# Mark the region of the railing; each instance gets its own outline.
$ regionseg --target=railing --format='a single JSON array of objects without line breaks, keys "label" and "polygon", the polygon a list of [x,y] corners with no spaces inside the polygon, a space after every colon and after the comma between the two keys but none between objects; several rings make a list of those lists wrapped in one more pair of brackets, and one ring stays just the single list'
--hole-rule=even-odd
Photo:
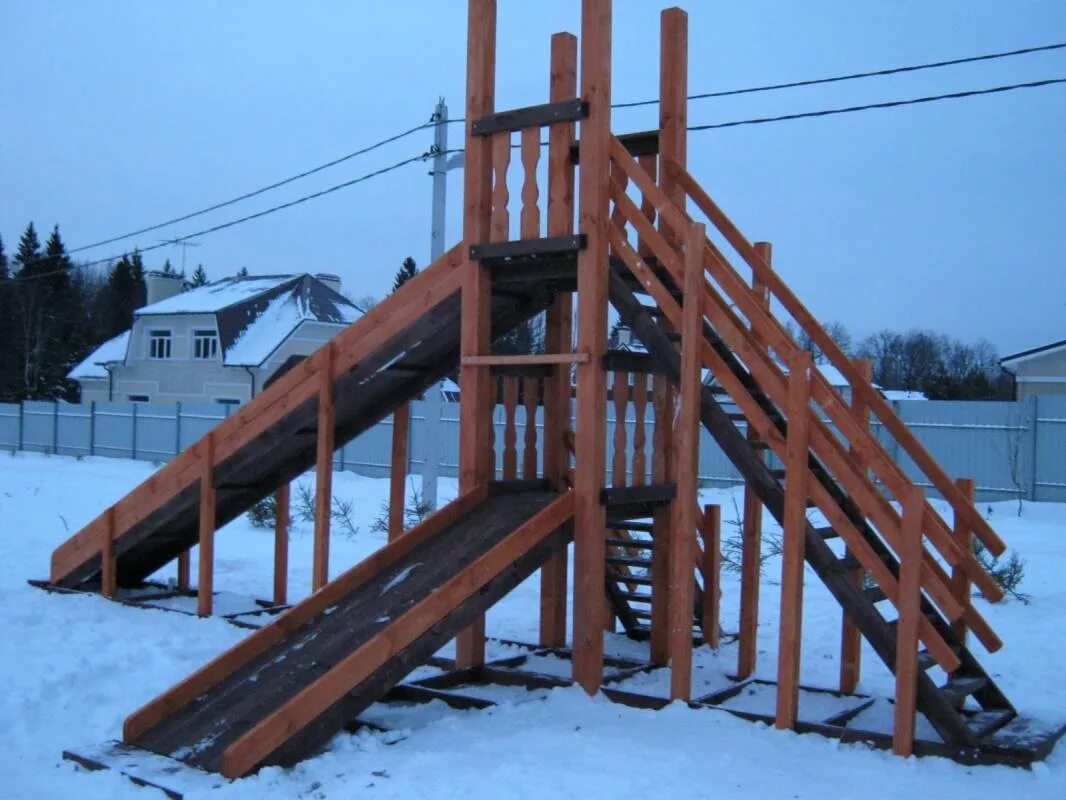
[{"label": "railing", "polygon": [[[815,412],[810,415],[810,447],[834,479],[862,508],[882,537],[898,553],[906,550],[900,516],[872,479],[876,479],[897,499],[903,500],[913,483],[834,388],[815,369],[810,386],[811,398],[843,435],[843,444]],[[684,233],[693,221],[615,139],[612,144],[613,249],[676,327],[681,323],[681,307],[639,250],[654,258],[676,287],[683,284],[684,268],[680,254],[661,229]],[[789,379],[780,362],[795,364],[801,350],[771,313],[754,286],[742,279],[708,237],[704,243],[704,290],[701,302],[704,317],[779,410],[788,406]],[[853,392],[894,437],[955,510],[956,514],[993,553],[1003,551],[1002,543],[870,384],[865,380],[778,277],[684,170],[668,161],[662,168],[670,170],[688,195],[753,267],[753,284],[765,284],[771,297],[778,300],[849,381]],[[809,488],[813,500],[888,597],[898,605],[898,581],[821,483],[811,480]],[[951,622],[961,618],[990,651],[1000,647],[1000,641],[970,603],[961,604],[951,593],[949,576],[931,552],[923,551],[921,585]],[[703,346],[703,359],[760,435],[782,461],[786,456],[785,438],[708,341]],[[967,549],[963,548],[930,504],[924,503],[921,527],[944,561],[965,573],[991,601],[1003,594]],[[922,638],[939,663],[951,670],[959,661],[926,620],[921,625]],[[630,181],[641,192],[644,208],[639,207],[627,192]],[[657,213],[660,228],[656,228],[646,211],[649,200]],[[639,236],[638,249],[629,244],[626,224]]]}]

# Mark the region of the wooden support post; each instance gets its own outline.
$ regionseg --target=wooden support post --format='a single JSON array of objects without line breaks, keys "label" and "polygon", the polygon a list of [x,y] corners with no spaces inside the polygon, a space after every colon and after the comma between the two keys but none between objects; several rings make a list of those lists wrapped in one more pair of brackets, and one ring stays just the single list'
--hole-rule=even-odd
[{"label": "wooden support post", "polygon": [[[839,688],[842,693],[854,693],[857,687],[861,669],[861,634],[845,610],[842,614],[841,655]],[[854,411],[863,421],[864,427],[869,427],[870,415],[868,407],[862,402],[861,393],[852,391],[851,404]],[[872,362],[867,359],[855,359],[854,364],[865,382],[872,381]],[[865,570],[861,568],[849,572],[849,579],[858,590],[863,588]],[[852,555],[849,549],[845,547],[845,555]]]},{"label": "wooden support post", "polygon": [[[480,118],[494,111],[497,0],[468,0],[466,116],[463,238],[466,249],[461,296],[460,353],[462,357],[489,354],[491,326],[491,286],[489,270],[479,262],[469,258],[469,246],[489,243],[491,236],[492,198],[492,137],[473,136],[472,125]],[[493,404],[489,367],[467,364],[460,367],[460,492],[467,492],[492,479],[494,467],[491,439]],[[480,618],[456,638],[456,667],[461,669],[484,663],[484,616]]]},{"label": "wooden support post", "polygon": [[404,403],[393,413],[393,421],[390,468],[390,488],[388,526],[388,541],[392,541],[404,532],[405,488],[407,473],[409,439],[411,415],[411,407],[409,403]]},{"label": "wooden support post", "polygon": [[905,756],[912,754],[915,733],[918,665],[917,656],[919,627],[921,620],[921,567],[923,555],[922,530],[922,518],[925,502],[924,493],[921,487],[913,485],[902,499],[903,509],[900,550],[898,554],[900,562],[898,611],[895,673],[896,679],[893,737],[893,753]]},{"label": "wooden support post", "polygon": [[685,237],[680,387],[680,404],[676,420],[677,494],[672,504],[675,518],[670,540],[670,623],[671,699],[688,701],[691,695],[695,554],[698,501],[698,477],[701,397],[701,354],[703,343],[703,317],[701,301],[704,283],[702,258],[705,230],[703,224],[692,224]]},{"label": "wooden support post", "polygon": [[[561,491],[565,488],[569,469],[569,454],[565,441],[570,422],[571,365],[567,364],[554,365],[545,386],[544,407],[544,474],[554,488]],[[548,236],[571,235],[574,227],[574,167],[568,155],[575,138],[574,123],[561,123],[550,126],[548,134]],[[566,643],[568,553],[566,548],[548,558],[541,570],[540,621],[540,642],[543,646],[560,647]],[[556,33],[551,40],[550,100],[554,102],[575,97],[577,92],[577,39],[570,33]],[[571,292],[557,294],[547,310],[545,324],[545,351],[551,353],[572,352],[573,298]]]},{"label": "wooden support post", "polygon": [[209,432],[203,439],[200,452],[199,544],[198,561],[197,613],[201,616],[210,616],[213,608],[214,540],[216,524],[216,496],[214,484],[214,436]]},{"label": "wooden support post", "polygon": [[[743,679],[753,674],[757,661],[757,635],[761,573],[762,504],[752,484],[746,483],[744,488],[741,539],[741,582],[737,677]],[[753,279],[753,289],[765,306],[769,306],[768,290],[757,279]],[[758,242],[754,246],[758,254],[769,264],[772,256],[770,243]],[[748,425],[748,438],[749,442],[758,442],[758,437],[753,427]],[[766,347],[752,329],[751,334],[755,346]],[[765,461],[765,451],[759,451],[758,457]]]},{"label": "wooden support post", "polygon": [[189,590],[190,584],[190,550],[185,550],[177,556],[177,572],[176,585],[178,590],[184,592]]},{"label": "wooden support post", "polygon": [[312,591],[320,590],[328,581],[329,563],[329,546],[332,494],[332,463],[334,448],[335,415],[333,397],[333,343],[327,343],[322,349],[320,358],[319,377],[316,467],[316,485],[314,531],[314,546],[312,580]]},{"label": "wooden support post", "polygon": [[105,512],[105,524],[102,530],[101,563],[101,594],[111,600],[115,597],[117,589],[117,567],[114,549],[115,527],[115,509],[113,505]]},{"label": "wooden support post", "polygon": [[[967,608],[971,603],[971,581],[959,564],[952,567],[951,580],[952,594],[962,607]],[[974,535],[972,529],[968,527],[960,515],[956,514],[953,529],[955,537],[964,551],[973,552]],[[956,481],[958,489],[968,503],[972,505],[975,499],[975,480],[968,478],[961,478]],[[961,617],[952,623],[953,631],[965,647],[967,636],[967,627],[964,619]]]},{"label": "wooden support post", "polygon": [[589,353],[590,361],[577,366],[577,407],[575,483],[575,546],[573,665],[574,678],[589,694],[599,690],[603,677],[604,621],[606,614],[605,571],[605,508],[599,499],[605,480],[606,454],[606,376],[602,358],[607,348],[609,259],[609,203],[612,0],[582,0],[581,31],[581,97],[589,106],[588,116],[581,124],[580,149],[580,232],[586,236],[586,246],[578,256],[578,351]]},{"label": "wooden support post", "polygon": [[788,379],[785,492],[783,515],[783,548],[777,698],[775,725],[778,729],[793,728],[797,719],[802,618],[804,558],[804,539],[806,531],[807,486],[810,418],[810,385],[813,360],[810,351],[799,351],[790,367]]},{"label": "wooden support post", "polygon": [[287,582],[290,515],[290,484],[286,482],[279,486],[275,493],[275,526],[273,603],[278,606],[287,603]]},{"label": "wooden support post", "polygon": [[717,650],[720,644],[721,563],[721,505],[709,504],[703,508],[703,543],[704,547],[702,571],[704,576],[702,606],[702,629],[704,642],[713,649]]}]

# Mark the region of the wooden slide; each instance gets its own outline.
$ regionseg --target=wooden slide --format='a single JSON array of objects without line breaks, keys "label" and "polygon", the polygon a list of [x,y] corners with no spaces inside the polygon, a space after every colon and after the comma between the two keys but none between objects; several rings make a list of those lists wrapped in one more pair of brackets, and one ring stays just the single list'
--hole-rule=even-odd
[{"label": "wooden slide", "polygon": [[[459,365],[461,268],[464,245],[458,245],[312,355],[279,377],[260,394],[219,425],[209,435],[185,451],[55,550],[51,562],[51,583],[67,588],[94,588],[100,580],[105,547],[114,554],[117,584],[133,587],[198,542],[200,489],[206,467],[214,489],[215,521],[220,528],[256,502],[313,466],[321,439],[317,425],[320,393],[325,390],[333,400],[334,426],[328,431],[330,450],[359,435],[408,400],[415,398]],[[491,299],[493,335],[500,335],[548,306],[551,290],[532,281]]]},{"label": "wooden slide", "polygon": [[518,490],[511,484],[491,484],[464,495],[326,586],[129,717],[123,726],[125,743],[230,777],[240,777],[265,764],[290,765],[311,754],[525,578],[570,541],[573,494],[541,490]]}]

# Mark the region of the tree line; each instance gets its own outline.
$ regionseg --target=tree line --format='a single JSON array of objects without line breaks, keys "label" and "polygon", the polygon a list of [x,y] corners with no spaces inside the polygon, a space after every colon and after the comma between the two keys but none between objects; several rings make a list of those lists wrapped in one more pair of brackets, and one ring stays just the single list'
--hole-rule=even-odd
[{"label": "tree line", "polygon": [[[0,402],[20,402],[24,400],[77,400],[78,386],[65,376],[96,347],[131,327],[135,310],[146,304],[145,267],[141,253],[136,250],[101,268],[87,267],[72,260],[56,225],[42,244],[32,221],[24,230],[10,258],[0,237]],[[189,282],[193,285],[207,284],[206,271],[199,265]],[[161,271],[177,274],[168,260]]]}]

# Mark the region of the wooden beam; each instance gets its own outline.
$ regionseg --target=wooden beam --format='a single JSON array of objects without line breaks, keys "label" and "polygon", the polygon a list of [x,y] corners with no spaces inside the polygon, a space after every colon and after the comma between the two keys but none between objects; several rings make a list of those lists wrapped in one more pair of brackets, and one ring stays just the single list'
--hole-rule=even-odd
[{"label": "wooden beam", "polygon": [[785,491],[784,495],[779,651],[775,726],[780,730],[794,727],[798,717],[799,679],[801,644],[805,536],[807,527],[806,512],[808,495],[809,420],[812,414],[810,407],[810,385],[813,360],[810,352],[804,350],[797,353],[790,367],[788,388]]},{"label": "wooden beam", "polygon": [[558,122],[577,121],[587,116],[587,105],[578,98],[550,102],[545,104],[514,109],[494,113],[475,121],[471,130],[477,136],[485,136],[501,132],[510,132],[529,129],[535,130]]},{"label": "wooden beam", "polygon": [[117,589],[117,568],[114,545],[115,532],[114,517],[114,505],[106,510],[106,524],[101,530],[103,540],[101,547],[101,594],[111,600],[115,597]]},{"label": "wooden beam", "polygon": [[[495,85],[497,0],[468,0],[466,115],[463,237],[468,246],[490,242],[492,215],[492,137],[474,136],[473,122],[495,112]],[[467,492],[493,479],[494,461],[491,442],[493,400],[488,369],[468,364],[460,367],[460,441],[459,445],[460,491]],[[491,326],[491,276],[488,267],[467,254],[462,270],[460,358],[489,354]],[[461,669],[481,665],[484,661],[484,616],[456,639],[456,666]]]},{"label": "wooden beam", "polygon": [[924,493],[921,487],[913,485],[910,492],[903,500],[902,540],[898,554],[900,562],[899,590],[895,673],[896,677],[893,736],[893,753],[905,756],[912,754],[915,733],[917,693],[919,624],[922,617],[920,572],[923,551],[922,534],[922,520],[925,503]]},{"label": "wooden beam", "polygon": [[588,353],[591,360],[577,365],[576,487],[573,664],[574,679],[590,694],[599,690],[603,675],[604,621],[606,614],[605,573],[605,508],[599,503],[599,493],[604,484],[606,460],[606,375],[601,360],[607,349],[609,253],[609,202],[612,4],[611,0],[581,0],[581,96],[589,105],[588,117],[581,123],[580,232],[586,235],[587,247],[578,254],[578,350]]},{"label": "wooden beam", "polygon": [[[668,8],[661,12],[660,35],[660,97],[659,110],[660,132],[660,185],[664,193],[681,209],[685,209],[686,197],[684,187],[679,184],[677,167],[687,165],[687,119],[688,69],[688,14],[679,8]],[[664,228],[668,239],[679,245],[687,233],[684,229]]]},{"label": "wooden beam", "polygon": [[290,484],[286,482],[280,485],[275,493],[275,527],[273,604],[278,605],[283,605],[287,603],[287,589],[289,534],[291,517],[290,504]]},{"label": "wooden beam", "polygon": [[197,613],[201,616],[208,616],[212,614],[213,601],[214,542],[216,522],[216,498],[213,480],[214,470],[214,437],[210,432],[201,442],[199,453],[200,468],[199,499],[199,541],[198,564]]},{"label": "wooden beam", "polygon": [[[842,618],[840,677],[839,686],[841,692],[852,693],[856,690],[861,672],[861,633],[848,614],[843,611]],[[853,392],[851,399],[852,407],[868,427],[870,419],[869,411],[858,394]],[[872,362],[868,359],[855,359],[855,366],[866,381],[872,381]],[[863,587],[865,572],[861,567],[850,573],[849,578],[858,590]],[[845,546],[845,557],[854,555],[850,548]],[[852,448],[851,453],[856,456],[856,463],[861,463]]]},{"label": "wooden beam", "polygon": [[[544,401],[544,474],[554,489],[565,490],[569,469],[569,453],[565,439],[570,422],[571,368],[567,363],[551,366],[552,373],[546,382]],[[549,237],[573,234],[575,169],[567,157],[575,136],[575,124],[566,121],[549,127],[547,222]],[[540,613],[540,642],[542,646],[559,647],[566,645],[568,551],[564,549],[548,558],[541,570]],[[577,91],[577,39],[571,33],[555,33],[551,39],[550,99],[557,100],[575,96]],[[553,300],[547,311],[545,321],[545,348],[548,352],[563,353],[573,350],[573,295],[562,291]]]},{"label": "wooden beam", "polygon": [[314,530],[314,547],[312,577],[312,591],[318,591],[328,582],[332,487],[332,480],[335,426],[335,410],[333,396],[333,343],[329,342],[322,347],[318,356],[319,370],[318,414],[316,456],[316,484]]},{"label": "wooden beam", "polygon": [[[951,586],[953,595],[960,605],[965,608],[971,604],[971,582],[964,569],[957,565],[952,568],[951,577]],[[972,531],[966,524],[962,516],[956,513],[953,526],[953,533],[961,546],[971,553],[974,545],[974,536]],[[975,499],[975,481],[970,478],[960,478],[955,481],[961,495],[972,505]],[[962,645],[966,645],[968,629],[964,617],[952,622],[952,629]]]},{"label": "wooden beam", "polygon": [[703,588],[701,622],[704,642],[713,649],[717,650],[720,644],[721,564],[721,505],[709,504],[703,507],[703,562],[702,571],[704,579]]},{"label": "wooden beam", "polygon": [[[653,538],[657,544],[652,566],[653,595],[650,625],[650,664],[665,666],[670,659],[670,602],[672,598],[669,588],[672,522],[670,508],[666,506],[658,506],[653,515]],[[673,482],[675,477],[674,438],[673,420],[674,394],[672,386],[666,375],[657,373],[653,378],[652,393],[652,404],[654,420],[652,458],[652,485]]]},{"label": "wooden beam", "polygon": [[701,412],[701,355],[703,339],[703,316],[699,299],[703,290],[702,243],[706,235],[703,224],[693,224],[685,235],[685,256],[684,297],[681,350],[680,407],[676,416],[676,469],[677,495],[673,503],[675,520],[670,541],[670,603],[671,699],[687,701],[691,696],[694,584],[698,498],[698,476]]},{"label": "wooden beam", "polygon": [[495,576],[565,523],[573,514],[574,496],[568,493],[558,498],[422,600],[406,610],[375,636],[343,658],[323,675],[307,686],[228,747],[222,757],[222,774],[231,778],[242,777],[297,732],[309,724],[388,661],[442,620],[464,600],[475,594]]},{"label": "wooden beam", "polygon": [[[744,488],[741,539],[741,582],[737,677],[746,678],[753,674],[757,663],[757,634],[759,610],[759,595],[761,579],[761,544],[763,507],[755,487],[747,481]],[[769,307],[769,299],[765,288],[756,277],[753,281],[753,288],[765,307]],[[758,242],[755,246],[762,257],[769,263],[772,257],[772,245],[767,242]],[[748,441],[754,443],[760,441],[754,425],[749,425],[747,432]],[[749,330],[754,346],[764,348],[766,344],[754,330]],[[765,451],[759,451],[757,458],[765,461]]]},{"label": "wooden beam", "polygon": [[590,359],[588,352],[572,352],[550,353],[522,355],[518,354],[494,355],[464,356],[461,361],[461,365],[465,367],[476,367],[514,365],[554,365],[558,364],[587,363]]},{"label": "wooden beam", "polygon": [[391,446],[389,510],[388,519],[388,540],[392,541],[404,532],[405,490],[407,474],[411,410],[410,403],[404,403],[394,411]]}]

